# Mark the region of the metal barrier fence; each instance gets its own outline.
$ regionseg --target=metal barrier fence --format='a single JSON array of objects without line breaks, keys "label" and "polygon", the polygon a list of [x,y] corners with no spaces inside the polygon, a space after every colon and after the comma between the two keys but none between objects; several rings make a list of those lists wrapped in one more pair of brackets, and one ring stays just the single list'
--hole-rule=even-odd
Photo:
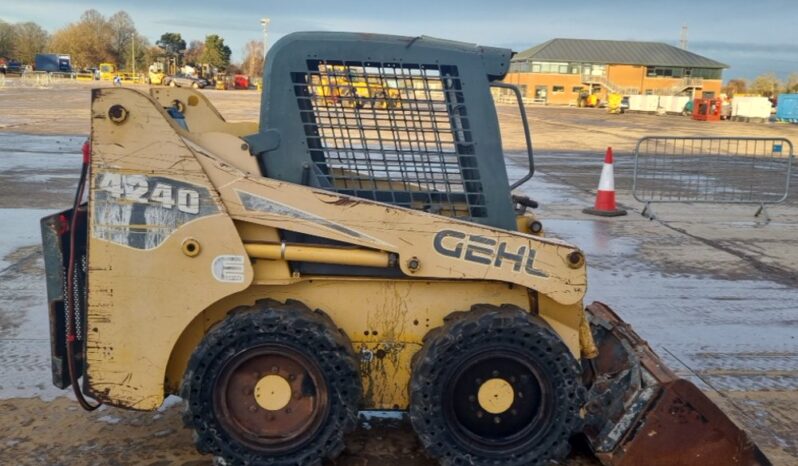
[{"label": "metal barrier fence", "polygon": [[769,221],[764,205],[782,202],[788,197],[793,155],[793,146],[789,140],[782,138],[712,137],[657,137],[643,137],[636,145],[633,185],[633,195],[636,200],[646,204],[642,215],[653,218],[651,203],[665,202],[716,203],[759,204],[756,216],[762,215]]},{"label": "metal barrier fence", "polygon": [[20,78],[20,83],[23,87],[27,87],[48,88],[52,86],[52,78],[48,72],[40,71],[24,71]]}]

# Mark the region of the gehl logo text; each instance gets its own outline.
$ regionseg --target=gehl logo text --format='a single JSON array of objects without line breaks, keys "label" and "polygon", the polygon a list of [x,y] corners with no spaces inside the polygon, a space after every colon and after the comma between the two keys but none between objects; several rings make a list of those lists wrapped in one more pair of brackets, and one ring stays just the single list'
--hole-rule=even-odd
[{"label": "gehl logo text", "polygon": [[489,265],[497,268],[512,267],[513,272],[520,272],[522,268],[529,275],[546,278],[548,274],[534,267],[536,251],[525,245],[520,246],[515,250],[509,249],[507,242],[499,242],[493,239],[477,235],[468,235],[462,232],[453,230],[441,230],[434,237],[434,248],[440,254],[448,257],[452,257],[480,264]]}]

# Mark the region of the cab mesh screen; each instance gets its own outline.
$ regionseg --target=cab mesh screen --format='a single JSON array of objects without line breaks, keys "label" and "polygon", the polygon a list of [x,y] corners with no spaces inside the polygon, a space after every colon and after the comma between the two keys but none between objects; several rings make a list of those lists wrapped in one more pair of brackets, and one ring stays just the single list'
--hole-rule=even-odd
[{"label": "cab mesh screen", "polygon": [[485,201],[460,80],[455,66],[349,62],[310,60],[307,71],[291,74],[312,163],[303,178],[313,177],[320,187],[342,193],[454,217],[473,218],[486,216]]}]

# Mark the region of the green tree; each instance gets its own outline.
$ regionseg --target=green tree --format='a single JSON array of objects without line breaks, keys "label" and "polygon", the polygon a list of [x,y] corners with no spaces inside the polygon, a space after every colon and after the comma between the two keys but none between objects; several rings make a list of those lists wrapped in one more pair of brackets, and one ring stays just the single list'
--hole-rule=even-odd
[{"label": "green tree", "polygon": [[155,44],[162,49],[165,54],[173,56],[182,56],[186,49],[186,42],[182,38],[180,33],[172,33],[168,32],[163,34],[160,39]]},{"label": "green tree", "polygon": [[15,31],[13,25],[2,20],[0,20],[0,57],[7,57],[11,58],[14,52],[15,42]]},{"label": "green tree", "polygon": [[13,26],[14,34],[14,57],[23,63],[30,64],[34,62],[36,55],[45,51],[50,40],[49,35],[46,31],[37,24],[32,22],[26,22],[24,23],[18,23]]},{"label": "green tree", "polygon": [[224,69],[228,67],[230,63],[231,49],[224,44],[224,39],[215,34],[206,36],[204,51],[201,58],[202,63],[207,63],[220,69]]}]

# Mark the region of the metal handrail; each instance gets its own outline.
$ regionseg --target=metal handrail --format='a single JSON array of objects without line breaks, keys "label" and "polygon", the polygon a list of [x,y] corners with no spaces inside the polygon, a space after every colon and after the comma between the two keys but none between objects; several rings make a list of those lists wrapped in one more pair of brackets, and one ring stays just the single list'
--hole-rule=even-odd
[{"label": "metal handrail", "polygon": [[523,97],[519,87],[511,84],[500,82],[492,82],[489,86],[499,88],[508,89],[514,92],[518,105],[523,127],[527,150],[529,169],[526,175],[514,183],[510,184],[510,190],[515,189],[523,184],[533,177],[534,173],[534,158],[530,131],[528,125],[528,121],[524,106]]}]

